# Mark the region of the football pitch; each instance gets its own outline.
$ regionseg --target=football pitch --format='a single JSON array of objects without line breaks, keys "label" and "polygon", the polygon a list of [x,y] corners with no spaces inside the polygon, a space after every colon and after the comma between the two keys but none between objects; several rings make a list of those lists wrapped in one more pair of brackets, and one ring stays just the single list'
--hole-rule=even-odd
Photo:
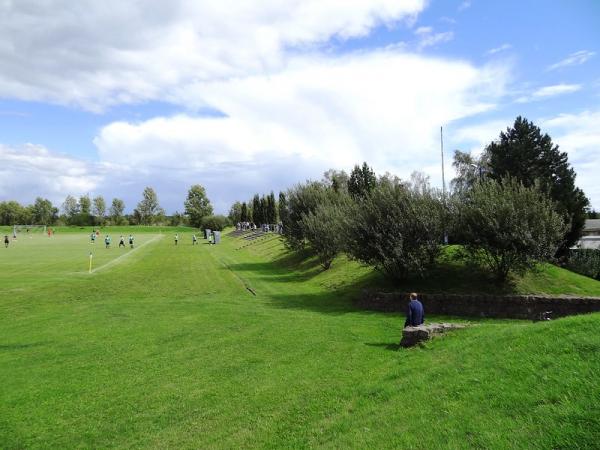
[{"label": "football pitch", "polygon": [[75,275],[90,274],[90,254],[92,259],[91,269],[92,273],[103,270],[120,263],[122,259],[131,258],[136,260],[136,253],[145,246],[163,237],[163,234],[146,233],[136,234],[134,240],[134,246],[132,250],[127,240],[128,235],[124,235],[125,241],[125,247],[119,247],[119,235],[111,235],[111,242],[110,247],[106,248],[103,234],[99,235],[93,244],[89,234],[77,233],[58,233],[50,237],[43,233],[19,233],[18,238],[11,241],[8,248],[0,259],[0,270],[3,278],[9,285],[11,279],[20,284],[26,280],[34,283],[38,278],[43,280],[66,278]]},{"label": "football pitch", "polygon": [[[342,259],[324,273],[315,260],[288,254],[276,235],[251,243],[225,236],[220,245],[192,245],[191,232],[179,231],[179,245],[174,246],[174,230],[161,233],[136,233],[135,248],[118,248],[118,234],[111,233],[113,248],[105,250],[102,239],[90,245],[88,233],[58,233],[53,237],[20,237],[0,254],[0,448],[592,448],[598,437],[599,409],[598,314],[535,324],[517,321],[485,321],[415,349],[398,349],[403,316],[362,311],[352,307],[352,297],[372,275],[371,271]],[[93,273],[88,273],[89,252],[93,253]]]}]

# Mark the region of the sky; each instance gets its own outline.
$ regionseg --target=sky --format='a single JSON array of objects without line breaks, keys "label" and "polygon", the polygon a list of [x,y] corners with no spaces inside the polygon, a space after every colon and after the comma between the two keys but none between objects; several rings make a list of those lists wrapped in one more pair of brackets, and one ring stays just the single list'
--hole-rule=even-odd
[{"label": "sky", "polygon": [[388,172],[407,179],[414,170],[426,173],[435,187],[443,186],[439,128],[443,127],[446,183],[453,177],[451,164],[454,149],[477,154],[521,115],[536,123],[566,153],[577,174],[577,185],[584,190],[596,210],[600,209],[600,25],[600,1],[594,0],[485,0],[189,0],[103,0],[0,0],[0,200],[15,200],[28,205],[39,195],[60,206],[67,195],[124,199],[128,212],[137,205],[146,186],[154,187],[162,207],[170,214],[181,210],[190,185],[203,184],[217,213],[227,213],[234,200],[248,201],[254,193],[278,192],[308,179],[319,179],[328,168],[349,171],[364,160],[380,174]]}]

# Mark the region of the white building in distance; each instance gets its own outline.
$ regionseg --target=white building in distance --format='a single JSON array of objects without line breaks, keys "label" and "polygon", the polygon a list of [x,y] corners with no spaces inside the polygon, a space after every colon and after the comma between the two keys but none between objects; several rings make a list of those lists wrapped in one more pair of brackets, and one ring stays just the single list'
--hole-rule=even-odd
[{"label": "white building in distance", "polygon": [[584,249],[600,249],[600,219],[587,219],[584,227],[583,234],[577,245],[577,248]]}]

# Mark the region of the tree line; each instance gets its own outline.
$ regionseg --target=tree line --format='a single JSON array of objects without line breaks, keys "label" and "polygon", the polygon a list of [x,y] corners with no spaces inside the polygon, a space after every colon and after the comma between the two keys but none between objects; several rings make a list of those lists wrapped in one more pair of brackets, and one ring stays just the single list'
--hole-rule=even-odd
[{"label": "tree line", "polygon": [[[236,224],[242,222],[251,222],[258,225],[265,224],[275,224],[279,222],[279,212],[278,203],[272,190],[269,195],[263,195],[255,194],[250,201],[246,202],[237,201],[231,206],[228,217],[232,224]],[[284,194],[280,194],[279,201]]]},{"label": "tree line", "polygon": [[91,198],[88,194],[77,198],[68,194],[60,208],[54,206],[50,200],[38,196],[32,205],[24,206],[15,201],[8,201],[0,202],[0,225],[32,224],[47,225],[101,226],[106,225],[188,225],[200,228],[204,222],[212,225],[214,229],[221,229],[228,224],[227,218],[213,215],[213,209],[204,189],[201,185],[197,184],[190,187],[184,203],[184,213],[175,212],[172,216],[167,216],[164,209],[160,205],[157,194],[152,187],[147,187],[143,190],[142,198],[131,214],[125,214],[125,204],[123,200],[118,198],[113,198],[109,206],[102,195]]},{"label": "tree line", "polygon": [[[307,181],[280,193],[276,218],[283,223],[284,240],[288,247],[295,250],[310,248],[317,256],[324,269],[328,269],[338,254],[345,253],[351,258],[373,267],[394,280],[416,275],[423,275],[435,265],[446,242],[460,244],[461,256],[489,270],[498,281],[505,281],[511,272],[521,273],[532,268],[538,261],[565,260],[569,255],[569,250],[581,236],[589,204],[583,192],[575,186],[575,172],[570,166],[566,155],[536,125],[519,116],[513,126],[500,133],[499,139],[489,144],[479,158],[457,151],[453,157],[457,174],[447,195],[431,187],[427,176],[416,171],[408,181],[389,174],[377,176],[367,163],[354,167],[349,176],[344,171],[328,170],[321,181]],[[236,202],[229,215],[234,221],[257,216],[259,222],[270,222],[273,216],[264,217],[265,206],[275,198],[272,193],[267,197],[254,197],[250,205]]]}]

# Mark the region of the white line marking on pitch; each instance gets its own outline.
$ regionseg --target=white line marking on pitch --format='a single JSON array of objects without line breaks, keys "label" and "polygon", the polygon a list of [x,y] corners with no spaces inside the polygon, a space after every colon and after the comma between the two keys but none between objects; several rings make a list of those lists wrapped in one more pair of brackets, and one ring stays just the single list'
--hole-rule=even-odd
[{"label": "white line marking on pitch", "polygon": [[105,268],[117,263],[120,260],[130,255],[136,251],[142,248],[146,245],[158,239],[160,239],[165,236],[161,234],[159,234],[150,240],[144,243],[125,254],[122,255],[108,262],[103,265],[92,270],[91,273],[94,273]]}]

